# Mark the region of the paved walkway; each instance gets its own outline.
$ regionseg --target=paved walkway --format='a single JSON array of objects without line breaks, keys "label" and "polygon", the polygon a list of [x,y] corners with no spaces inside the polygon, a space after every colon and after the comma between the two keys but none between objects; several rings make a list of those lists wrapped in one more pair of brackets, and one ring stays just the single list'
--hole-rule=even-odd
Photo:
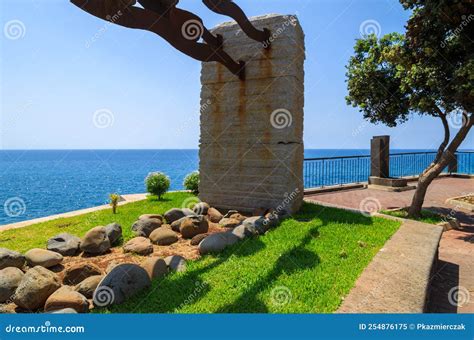
[{"label": "paved walkway", "polygon": [[[474,193],[474,179],[448,178],[441,178],[434,181],[428,190],[424,207],[438,211],[446,215],[454,215],[461,223],[462,229],[444,232],[439,246],[439,265],[433,276],[432,282],[429,311],[440,313],[449,312],[474,313],[474,213],[462,208],[458,208],[446,203],[446,199]],[[410,205],[414,191],[409,191],[397,193],[368,189],[357,189],[344,191],[309,195],[305,198],[326,204],[361,210],[386,209],[404,207]],[[456,297],[457,292],[459,304],[456,306],[451,303]],[[458,292],[455,287],[459,287]]]}]

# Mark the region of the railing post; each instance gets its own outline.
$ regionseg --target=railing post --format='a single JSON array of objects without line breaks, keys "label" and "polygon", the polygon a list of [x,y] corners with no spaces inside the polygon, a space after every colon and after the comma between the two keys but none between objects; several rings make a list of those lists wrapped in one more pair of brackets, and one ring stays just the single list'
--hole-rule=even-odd
[{"label": "railing post", "polygon": [[457,154],[453,155],[452,160],[450,162],[448,166],[448,171],[450,174],[459,172],[458,171],[458,156]]},{"label": "railing post", "polygon": [[374,136],[371,141],[371,170],[370,177],[389,178],[390,176],[389,168],[390,148],[390,136]]}]

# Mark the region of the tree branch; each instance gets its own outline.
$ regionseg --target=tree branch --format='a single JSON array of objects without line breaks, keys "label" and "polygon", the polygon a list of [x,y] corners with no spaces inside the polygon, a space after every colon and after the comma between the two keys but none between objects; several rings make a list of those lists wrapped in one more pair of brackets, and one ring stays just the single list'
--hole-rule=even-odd
[{"label": "tree branch", "polygon": [[447,120],[446,113],[443,113],[436,105],[435,107],[436,111],[438,112],[438,116],[441,120],[443,124],[444,130],[444,139],[442,143],[440,145],[438,149],[437,154],[433,163],[438,163],[449,142],[450,138],[450,134],[449,125]]}]

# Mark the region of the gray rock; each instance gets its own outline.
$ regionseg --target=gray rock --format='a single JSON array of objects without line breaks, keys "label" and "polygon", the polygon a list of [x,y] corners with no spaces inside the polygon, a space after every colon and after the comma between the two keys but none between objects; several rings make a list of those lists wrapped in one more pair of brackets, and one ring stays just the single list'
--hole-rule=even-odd
[{"label": "gray rock", "polygon": [[199,234],[207,233],[209,229],[209,225],[207,219],[202,215],[200,216],[192,217],[188,217],[183,220],[180,226],[179,230],[182,235],[182,237],[186,239],[190,239]]},{"label": "gray rock", "polygon": [[217,209],[213,208],[209,208],[207,212],[208,217],[210,221],[214,223],[218,223],[223,217],[223,216]]},{"label": "gray rock", "polygon": [[95,306],[102,307],[123,303],[128,298],[151,285],[151,281],[145,269],[135,264],[120,264],[113,268],[111,272],[106,275],[99,284],[94,293],[93,300]]},{"label": "gray rock", "polygon": [[253,235],[258,235],[258,233],[255,228],[244,225],[241,225],[232,230],[232,234],[236,236],[241,240],[246,239],[244,238],[255,236]]},{"label": "gray rock", "polygon": [[91,299],[93,296],[93,294],[101,280],[103,279],[103,275],[94,275],[96,276],[91,276],[82,281],[78,284],[76,285],[74,289],[78,292],[85,296],[86,298]]},{"label": "gray rock", "polygon": [[30,267],[41,266],[47,268],[57,265],[62,262],[63,258],[61,254],[51,251],[43,249],[36,248],[28,251],[25,255],[27,262]]},{"label": "gray rock", "polygon": [[92,276],[101,275],[102,273],[101,269],[95,265],[91,263],[79,263],[73,265],[67,269],[64,274],[63,283],[67,285],[75,285]]},{"label": "gray rock", "polygon": [[19,268],[15,267],[8,267],[0,270],[0,303],[3,303],[10,299],[19,285],[24,275],[24,274]]},{"label": "gray rock", "polygon": [[176,232],[180,232],[180,229],[183,222],[189,218],[199,217],[196,215],[189,215],[184,217],[183,217],[171,223],[171,229]]},{"label": "gray rock", "polygon": [[162,224],[163,224],[161,220],[157,219],[140,219],[142,220],[138,220],[133,224],[132,229],[134,232],[136,236],[147,237],[155,230],[158,228],[160,228]]},{"label": "gray rock", "polygon": [[186,216],[195,215],[195,214],[191,209],[185,208],[182,209],[174,208],[169,210],[164,214],[164,216],[168,224],[172,224],[173,222],[178,220]]},{"label": "gray rock", "polygon": [[153,257],[145,260],[141,265],[146,271],[151,279],[154,279],[159,277],[163,277],[168,274],[169,270],[165,260],[157,257]]},{"label": "gray rock", "polygon": [[162,221],[163,223],[164,219],[163,216],[159,214],[144,214],[138,217],[139,220],[146,219],[158,219]]},{"label": "gray rock", "polygon": [[142,237],[137,237],[130,240],[125,244],[123,248],[124,252],[127,252],[136,254],[144,256],[153,253],[153,246],[148,238]]},{"label": "gray rock", "polygon": [[220,220],[219,225],[226,228],[235,228],[243,223],[240,220],[232,218],[224,218]]},{"label": "gray rock", "polygon": [[222,217],[225,218],[230,218],[232,215],[240,213],[236,210],[230,210]]},{"label": "gray rock", "polygon": [[60,279],[56,274],[41,266],[36,266],[36,267],[29,269],[23,277],[13,297],[13,302],[22,309],[35,310],[44,306],[45,303],[49,296],[61,287]]},{"label": "gray rock", "polygon": [[16,267],[21,269],[24,266],[25,262],[25,257],[21,254],[18,252],[14,251],[4,248],[0,248],[0,269],[3,269],[9,267]]},{"label": "gray rock", "polygon": [[117,223],[112,223],[105,226],[105,230],[110,243],[112,246],[117,244],[120,240],[122,237],[122,227]]},{"label": "gray rock", "polygon": [[88,231],[81,242],[81,250],[88,254],[97,255],[103,254],[109,250],[111,246],[105,227],[99,226]]},{"label": "gray rock", "polygon": [[194,246],[196,246],[205,238],[210,235],[207,233],[203,233],[205,234],[199,234],[193,237],[191,240],[190,244]]},{"label": "gray rock", "polygon": [[229,232],[225,232],[223,233],[219,233],[211,234],[200,243],[198,247],[200,254],[205,255],[203,254],[215,253],[223,251],[225,248],[238,242],[239,238],[235,235]]},{"label": "gray rock", "polygon": [[210,208],[209,204],[205,202],[200,202],[196,204],[195,204],[192,210],[197,215],[207,215]]},{"label": "gray rock", "polygon": [[52,314],[77,314],[77,311],[75,309],[71,308],[63,308],[65,309],[55,310],[47,313]]},{"label": "gray rock", "polygon": [[186,261],[182,256],[176,255],[171,255],[173,256],[169,256],[164,259],[170,271],[183,272],[186,270]]},{"label": "gray rock", "polygon": [[80,250],[80,243],[81,241],[79,237],[66,233],[62,233],[51,238],[47,242],[47,249],[51,251],[56,252],[64,256],[75,256]]},{"label": "gray rock", "polygon": [[89,303],[85,296],[76,291],[72,287],[66,286],[62,286],[62,287],[49,296],[45,303],[44,310],[47,312],[69,308],[75,309],[74,310],[79,313],[85,313],[89,311]]},{"label": "gray rock", "polygon": [[150,235],[150,240],[155,244],[163,246],[170,245],[177,242],[178,240],[178,235],[173,231],[169,229],[165,228],[158,228],[153,231]]}]

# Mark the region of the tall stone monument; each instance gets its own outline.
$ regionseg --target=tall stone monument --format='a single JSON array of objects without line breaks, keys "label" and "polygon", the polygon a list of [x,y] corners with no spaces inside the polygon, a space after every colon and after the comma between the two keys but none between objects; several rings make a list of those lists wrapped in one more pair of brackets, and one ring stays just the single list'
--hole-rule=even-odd
[{"label": "tall stone monument", "polygon": [[272,34],[268,42],[263,44],[249,39],[234,22],[225,23],[212,30],[214,34],[221,34],[224,39],[224,50],[238,60],[246,61],[246,80],[242,81],[218,63],[204,63],[202,67],[200,159],[200,198],[220,209],[235,209],[246,212],[261,208],[272,208],[290,213],[296,212],[302,204],[303,192],[303,162],[304,156],[303,135],[304,81],[304,63],[305,57],[304,34],[296,16],[268,15],[251,18],[252,23],[259,29],[268,28]]}]

